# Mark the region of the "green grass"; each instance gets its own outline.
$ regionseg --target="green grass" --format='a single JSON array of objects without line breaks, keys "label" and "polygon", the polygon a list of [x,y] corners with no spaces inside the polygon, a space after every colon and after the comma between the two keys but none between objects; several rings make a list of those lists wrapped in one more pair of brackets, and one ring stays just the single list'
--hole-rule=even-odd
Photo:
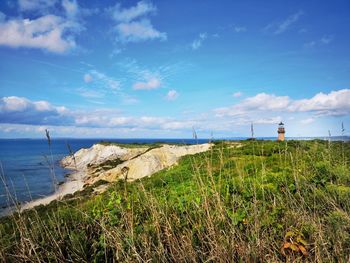
[{"label": "green grass", "polygon": [[156,148],[166,144],[171,145],[185,145],[187,144],[179,143],[166,143],[162,142],[146,143],[122,143],[105,141],[101,141],[97,143],[106,146],[113,145],[125,148]]},{"label": "green grass", "polygon": [[122,181],[112,184],[107,191],[99,195],[93,195],[90,188],[63,202],[54,202],[46,207],[42,206],[22,214],[0,220],[0,257],[6,262],[26,261],[61,262],[142,262],[146,261],[163,262],[228,262],[297,262],[301,261],[320,262],[350,262],[350,144],[346,143],[315,140],[282,142],[260,141],[219,142],[208,152],[182,158],[178,165],[159,172],[150,177],[129,183]]},{"label": "green grass", "polygon": [[[136,148],[143,147],[147,148],[151,145],[149,144],[143,143],[134,143],[126,144],[115,142],[103,141],[101,141],[96,144],[98,144],[105,145],[103,146],[108,146],[113,145],[125,148]],[[152,145],[154,144],[150,144]],[[155,143],[154,145],[156,145]]]}]

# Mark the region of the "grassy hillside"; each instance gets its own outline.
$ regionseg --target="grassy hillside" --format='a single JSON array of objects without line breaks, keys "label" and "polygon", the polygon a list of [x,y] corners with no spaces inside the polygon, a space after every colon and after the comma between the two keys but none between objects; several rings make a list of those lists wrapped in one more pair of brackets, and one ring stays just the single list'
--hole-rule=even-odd
[{"label": "grassy hillside", "polygon": [[160,262],[280,262],[291,261],[350,262],[350,143],[317,141],[290,141],[281,143],[266,141],[217,142],[210,152],[183,157],[178,165],[147,178],[130,183],[121,181],[114,184],[103,194],[93,196],[91,187],[62,202],[54,202],[46,207],[41,207],[21,215],[17,215],[0,220],[0,258],[5,262],[30,261],[59,262],[142,262],[147,261]]}]

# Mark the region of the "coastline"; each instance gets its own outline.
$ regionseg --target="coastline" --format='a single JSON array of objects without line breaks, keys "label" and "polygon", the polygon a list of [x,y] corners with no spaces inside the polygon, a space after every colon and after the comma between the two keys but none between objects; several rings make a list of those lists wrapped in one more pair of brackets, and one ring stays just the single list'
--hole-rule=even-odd
[{"label": "coastline", "polygon": [[182,156],[200,153],[209,150],[213,145],[206,143],[197,145],[183,145],[183,146],[163,144],[153,148],[136,147],[124,148],[117,145],[106,145],[96,144],[87,149],[83,148],[73,154],[75,156],[66,156],[60,161],[60,165],[66,169],[72,171],[63,184],[59,185],[56,191],[50,195],[22,203],[17,206],[13,206],[0,212],[0,217],[4,216],[8,216],[16,212],[22,212],[40,205],[46,205],[55,200],[60,201],[65,196],[76,192],[83,189],[85,183],[92,185],[100,180],[111,182],[118,180],[124,174],[123,169],[127,167],[127,171],[128,180],[134,180],[149,176],[161,170],[175,165]]},{"label": "coastline", "polygon": [[21,205],[20,210],[21,212],[25,210],[30,209],[36,206],[49,204],[51,201],[58,200],[62,199],[65,195],[72,194],[79,190],[83,189],[84,184],[85,172],[80,171],[76,171],[70,175],[67,179],[67,181],[62,184],[58,187],[57,191],[55,192],[51,195],[38,199],[27,202]]},{"label": "coastline", "polygon": [[66,181],[63,184],[59,185],[57,190],[53,194],[37,199],[26,202],[20,205],[19,210],[14,206],[6,208],[0,213],[0,217],[10,216],[11,214],[19,211],[22,212],[40,205],[46,205],[55,200],[61,200],[65,195],[72,194],[78,191],[83,189],[84,184],[84,180],[87,174],[83,171],[75,171],[68,176]]}]

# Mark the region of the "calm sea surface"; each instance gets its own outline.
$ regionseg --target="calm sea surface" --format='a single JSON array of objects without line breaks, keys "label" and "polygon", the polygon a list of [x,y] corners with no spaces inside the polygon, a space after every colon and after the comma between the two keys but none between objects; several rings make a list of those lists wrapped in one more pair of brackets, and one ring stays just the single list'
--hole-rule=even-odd
[{"label": "calm sea surface", "polygon": [[[71,172],[59,166],[59,161],[65,156],[69,155],[67,144],[69,144],[73,152],[83,148],[89,148],[95,143],[102,141],[101,139],[60,139],[52,140],[50,150],[47,140],[43,139],[0,139],[0,210],[14,203],[8,198],[9,194],[20,202],[27,201],[49,195],[54,192],[53,174],[50,170],[50,167],[54,167],[54,173],[58,182],[63,182],[65,179],[64,175]],[[151,143],[158,142],[181,143],[193,144],[195,141],[191,139],[103,139],[103,141],[109,141],[123,143]],[[208,142],[208,140],[198,140],[198,144]]]}]

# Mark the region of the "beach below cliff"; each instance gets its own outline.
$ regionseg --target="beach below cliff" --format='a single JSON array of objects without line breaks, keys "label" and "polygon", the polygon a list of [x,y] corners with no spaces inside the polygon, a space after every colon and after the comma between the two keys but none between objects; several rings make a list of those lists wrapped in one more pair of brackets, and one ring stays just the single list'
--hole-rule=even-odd
[{"label": "beach below cliff", "polygon": [[35,207],[41,205],[46,205],[55,200],[60,200],[65,196],[69,194],[73,194],[78,191],[82,190],[84,185],[85,172],[83,171],[74,171],[73,173],[68,176],[67,181],[58,186],[57,191],[51,195],[41,198],[25,203],[20,207],[21,211]]}]

